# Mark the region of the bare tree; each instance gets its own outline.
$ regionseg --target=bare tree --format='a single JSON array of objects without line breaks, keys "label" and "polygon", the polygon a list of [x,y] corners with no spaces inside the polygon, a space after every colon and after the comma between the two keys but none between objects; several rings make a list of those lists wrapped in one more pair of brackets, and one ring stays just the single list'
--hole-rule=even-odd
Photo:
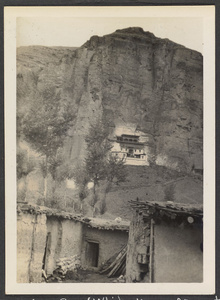
[{"label": "bare tree", "polygon": [[22,117],[22,121],[20,120],[19,124],[21,124],[19,130],[21,131],[24,138],[34,149],[44,157],[41,164],[41,168],[44,179],[44,196],[47,200],[47,186],[48,172],[52,175],[54,181],[56,178],[56,170],[62,162],[59,155],[59,151],[62,147],[69,128],[73,125],[73,121],[75,116],[70,102],[66,101],[61,96],[60,92],[57,92],[54,87],[47,87],[41,93],[37,93],[35,101],[33,101],[29,110]]},{"label": "bare tree", "polygon": [[[79,177],[79,173],[76,168],[76,171],[74,177],[77,184],[78,178],[84,174],[85,178],[84,185],[89,182],[93,182],[93,197],[92,206],[94,207],[98,199],[97,189],[102,181],[103,187],[105,181],[105,195],[109,190],[113,181],[118,183],[126,179],[126,168],[123,160],[113,156],[111,153],[112,144],[109,140],[109,127],[106,125],[99,119],[94,122],[90,127],[85,139],[87,146],[87,155],[80,169],[81,175]],[[103,208],[105,205],[103,202]],[[102,200],[104,201],[105,197]]]}]

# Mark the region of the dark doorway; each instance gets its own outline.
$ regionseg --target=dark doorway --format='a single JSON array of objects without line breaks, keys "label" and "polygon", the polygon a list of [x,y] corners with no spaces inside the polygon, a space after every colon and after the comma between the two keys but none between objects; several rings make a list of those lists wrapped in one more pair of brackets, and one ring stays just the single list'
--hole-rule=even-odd
[{"label": "dark doorway", "polygon": [[87,241],[87,259],[88,267],[98,267],[99,250],[99,243],[95,242],[93,242]]},{"label": "dark doorway", "polygon": [[129,150],[127,154],[128,157],[133,157],[134,155],[134,149],[133,148],[129,148]]}]

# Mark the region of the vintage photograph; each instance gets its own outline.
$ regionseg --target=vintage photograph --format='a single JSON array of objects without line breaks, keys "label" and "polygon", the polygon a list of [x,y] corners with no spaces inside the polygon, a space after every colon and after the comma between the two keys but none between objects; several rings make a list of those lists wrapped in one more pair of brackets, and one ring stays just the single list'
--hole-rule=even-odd
[{"label": "vintage photograph", "polygon": [[[17,250],[18,259],[17,278],[18,282],[186,282],[201,282],[203,278],[203,82],[203,54],[165,38],[160,38],[141,27],[125,27],[101,36],[93,35],[80,46],[70,48],[61,42],[50,47],[36,44],[27,46],[17,45],[17,200],[18,205]],[[49,20],[35,20],[18,18],[17,40],[26,41],[23,32],[32,31],[35,39],[35,25],[53,26]],[[69,29],[69,38],[74,46],[74,37]]]},{"label": "vintage photograph", "polygon": [[36,283],[40,284],[89,283],[200,283],[204,283],[204,259],[203,255],[204,229],[203,209],[204,203],[204,42],[203,21],[202,17],[167,18],[147,17],[143,18],[125,17],[60,17],[33,16],[16,18],[16,236],[16,280],[18,284]]}]

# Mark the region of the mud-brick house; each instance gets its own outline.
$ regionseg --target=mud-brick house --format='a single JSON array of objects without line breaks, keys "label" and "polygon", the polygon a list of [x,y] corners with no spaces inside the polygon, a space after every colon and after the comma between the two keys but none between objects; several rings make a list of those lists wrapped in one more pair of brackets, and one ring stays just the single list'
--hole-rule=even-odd
[{"label": "mud-brick house", "polygon": [[81,261],[82,267],[87,268],[100,268],[105,261],[106,261],[119,251],[126,245],[127,245],[129,228],[130,223],[125,221],[106,220],[97,218],[90,218],[88,222],[83,223],[82,251],[81,256]]},{"label": "mud-brick house", "polygon": [[42,269],[48,275],[52,274],[54,270],[60,267],[65,271],[72,270],[78,267],[89,268],[98,268],[115,253],[121,250],[122,247],[127,244],[129,227],[129,222],[113,220],[104,220],[96,218],[89,218],[65,212],[61,212],[44,207],[36,206],[28,204],[18,205],[17,212],[17,282],[23,283],[36,282],[42,282]]},{"label": "mud-brick house", "polygon": [[201,205],[197,204],[177,204],[165,202],[149,202],[136,200],[130,202],[134,212],[133,219],[130,226],[126,265],[126,282],[156,282],[160,283],[171,282],[181,283],[192,282],[203,282],[203,210]]}]

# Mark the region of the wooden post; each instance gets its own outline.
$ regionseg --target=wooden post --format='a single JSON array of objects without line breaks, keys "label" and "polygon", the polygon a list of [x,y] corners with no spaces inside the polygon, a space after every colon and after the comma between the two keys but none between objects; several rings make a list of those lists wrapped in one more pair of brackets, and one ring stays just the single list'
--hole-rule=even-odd
[{"label": "wooden post", "polygon": [[154,247],[154,221],[155,220],[151,219],[150,236],[150,249],[149,266],[149,282],[152,283],[153,281],[153,263]]}]

